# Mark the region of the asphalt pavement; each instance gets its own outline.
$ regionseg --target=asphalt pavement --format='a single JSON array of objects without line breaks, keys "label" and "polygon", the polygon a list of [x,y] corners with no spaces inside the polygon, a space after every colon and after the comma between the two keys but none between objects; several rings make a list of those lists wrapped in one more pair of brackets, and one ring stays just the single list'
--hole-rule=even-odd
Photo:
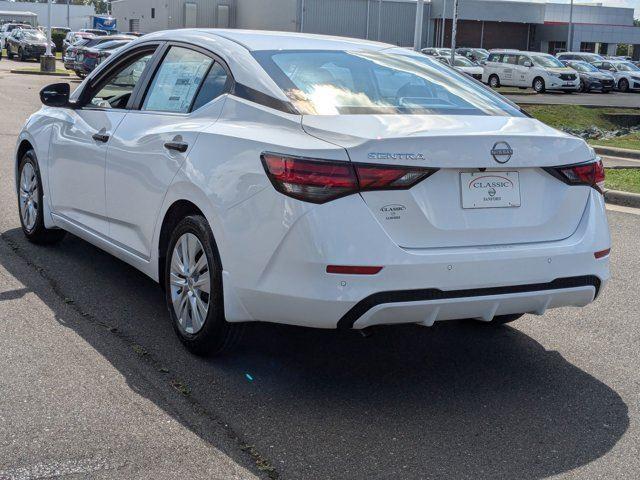
[{"label": "asphalt pavement", "polygon": [[440,479],[639,478],[640,303],[639,211],[622,207],[609,211],[613,237],[612,280],[597,302],[583,309],[558,309],[539,317],[529,315],[505,328],[460,322],[441,323],[432,328],[407,326],[381,329],[368,339],[356,334],[259,324],[250,326],[238,351],[230,357],[203,361],[185,352],[172,332],[158,286],[134,269],[71,235],[56,247],[38,247],[25,242],[19,227],[13,173],[13,152],[16,135],[27,116],[38,108],[38,89],[59,79],[7,73],[9,61],[1,60],[0,73],[0,227],[0,478],[163,478],[402,479]]},{"label": "asphalt pavement", "polygon": [[509,99],[519,104],[571,104],[589,106],[605,106],[627,108],[640,108],[640,93],[636,92],[625,93],[619,92],[612,92],[608,94],[603,94],[595,92],[589,93],[576,93],[568,94],[561,92],[549,92],[542,94],[530,94],[526,95],[510,94],[505,94]]}]

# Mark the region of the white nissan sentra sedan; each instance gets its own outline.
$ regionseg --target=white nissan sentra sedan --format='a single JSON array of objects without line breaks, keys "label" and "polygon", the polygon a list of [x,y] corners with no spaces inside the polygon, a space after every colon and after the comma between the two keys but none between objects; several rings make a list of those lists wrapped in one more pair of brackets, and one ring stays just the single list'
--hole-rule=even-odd
[{"label": "white nissan sentra sedan", "polygon": [[54,84],[41,90],[44,107],[29,118],[18,139],[15,166],[21,223],[29,241],[54,244],[69,231],[136,267],[163,286],[170,317],[182,342],[195,354],[216,354],[231,346],[244,322],[263,321],[332,329],[363,329],[374,325],[411,323],[429,326],[438,321],[469,318],[501,325],[528,313],[541,314],[551,307],[585,306],[595,299],[609,278],[610,240],[602,192],[604,177],[602,162],[585,142],[544,125],[475,80],[421,54],[385,44],[323,36],[231,30],[188,29],[149,34],[133,42],[98,67],[71,95],[67,84]]}]

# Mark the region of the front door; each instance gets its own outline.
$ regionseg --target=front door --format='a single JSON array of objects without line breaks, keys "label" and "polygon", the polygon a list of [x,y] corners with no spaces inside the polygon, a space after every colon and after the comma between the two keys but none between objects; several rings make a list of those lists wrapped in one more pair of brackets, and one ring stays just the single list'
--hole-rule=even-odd
[{"label": "front door", "polygon": [[111,110],[89,108],[84,109],[70,110],[59,110],[60,119],[53,123],[51,142],[49,176],[51,200],[53,213],[81,226],[101,234],[107,234],[107,225],[105,203],[105,164],[109,137],[115,130],[126,114],[126,110],[117,109]]},{"label": "front door", "polygon": [[82,95],[81,108],[60,110],[60,121],[53,123],[49,175],[53,213],[64,219],[102,235],[108,235],[108,224],[106,212],[105,177],[106,158],[114,133],[127,114],[129,102],[146,64],[154,52],[146,52],[140,57],[125,61],[111,70],[102,80],[98,78],[94,89]]},{"label": "front door", "polygon": [[177,172],[188,157],[200,131],[217,120],[221,112],[230,77],[225,67],[208,54],[188,47],[172,45],[168,49],[148,88],[145,98],[140,100],[140,106],[128,114],[114,135],[107,160],[106,186],[107,192],[107,212],[110,222],[109,237],[143,259],[150,258],[156,220],[167,190]]}]

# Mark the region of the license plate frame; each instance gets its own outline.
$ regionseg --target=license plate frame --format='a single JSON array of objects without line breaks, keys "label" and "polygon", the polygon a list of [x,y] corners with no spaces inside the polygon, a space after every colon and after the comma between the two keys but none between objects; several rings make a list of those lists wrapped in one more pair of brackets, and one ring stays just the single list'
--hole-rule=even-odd
[{"label": "license plate frame", "polygon": [[517,208],[521,206],[521,202],[520,179],[518,171],[481,171],[477,172],[460,172],[461,203],[462,209],[512,208]]}]

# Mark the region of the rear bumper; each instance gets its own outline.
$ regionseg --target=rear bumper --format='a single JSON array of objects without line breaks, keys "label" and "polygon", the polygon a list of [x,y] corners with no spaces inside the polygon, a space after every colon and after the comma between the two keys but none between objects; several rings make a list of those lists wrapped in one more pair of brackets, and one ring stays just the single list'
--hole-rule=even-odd
[{"label": "rear bumper", "polygon": [[[233,254],[221,250],[225,270],[224,274],[225,310],[229,321],[263,321],[321,328],[361,328],[381,324],[415,323],[430,325],[437,321],[464,318],[478,318],[488,321],[496,315],[519,313],[542,314],[546,309],[567,306],[583,306],[594,300],[609,278],[609,257],[596,259],[593,253],[610,248],[610,238],[602,196],[593,190],[576,231],[569,237],[559,241],[524,244],[450,248],[406,249],[393,243],[359,197],[353,196],[311,208],[289,227],[274,250],[233,242],[233,250],[252,251],[257,259],[261,251],[276,251],[265,259],[263,265],[247,268],[245,255],[241,265],[234,265]],[[377,275],[347,275],[326,273],[326,265],[377,265],[385,267]],[[256,204],[268,204],[269,200],[257,195],[235,214],[244,219],[258,208]],[[282,211],[291,214],[291,204],[282,206]],[[262,235],[263,244],[268,235]],[[281,199],[286,204],[292,200]]]},{"label": "rear bumper", "polygon": [[594,300],[602,283],[596,275],[559,279],[549,283],[453,291],[445,291],[434,289],[387,292],[375,294],[360,301],[343,316],[338,323],[339,329],[364,328],[372,325],[402,323],[415,323],[431,327],[436,321],[475,318],[485,321],[490,321],[497,315],[525,313],[544,314],[547,309],[570,305],[575,306],[585,306]]}]

